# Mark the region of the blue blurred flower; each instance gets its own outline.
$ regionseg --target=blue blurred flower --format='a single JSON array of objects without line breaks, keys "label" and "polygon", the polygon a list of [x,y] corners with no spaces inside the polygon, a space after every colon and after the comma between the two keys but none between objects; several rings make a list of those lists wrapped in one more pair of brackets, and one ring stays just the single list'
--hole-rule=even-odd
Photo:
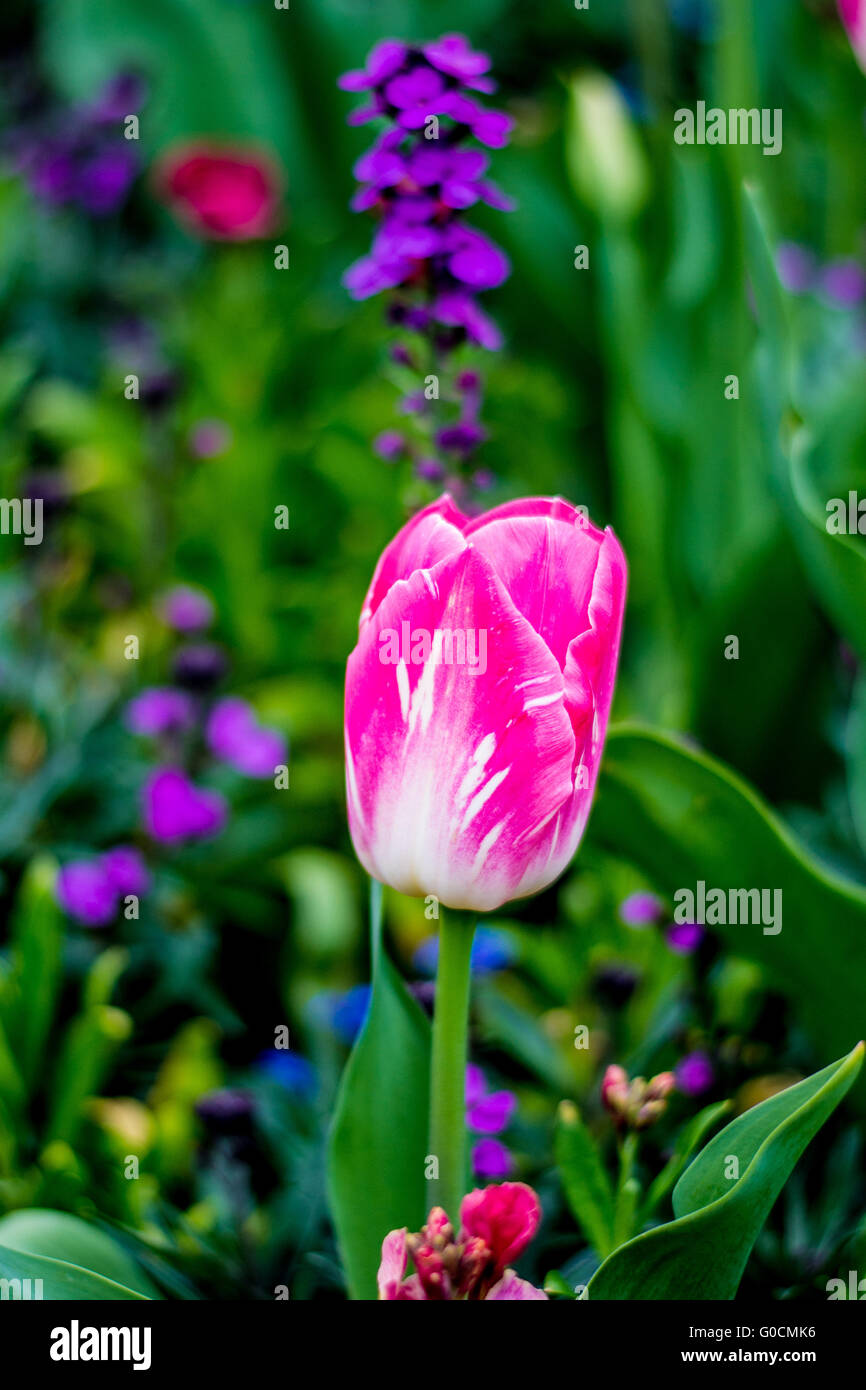
[{"label": "blue blurred flower", "polygon": [[259,1057],[256,1064],[259,1071],[269,1079],[274,1081],[295,1095],[305,1099],[311,1098],[315,1093],[317,1085],[316,1073],[312,1064],[299,1054],[290,1050],[274,1048],[263,1052]]},{"label": "blue blurred flower", "polygon": [[[471,973],[478,975],[488,974],[507,968],[515,958],[514,946],[507,934],[497,929],[482,926],[476,930],[471,953]],[[431,936],[423,941],[416,950],[413,957],[413,965],[419,973],[430,976],[435,975],[438,963],[439,941],[437,936]]]}]

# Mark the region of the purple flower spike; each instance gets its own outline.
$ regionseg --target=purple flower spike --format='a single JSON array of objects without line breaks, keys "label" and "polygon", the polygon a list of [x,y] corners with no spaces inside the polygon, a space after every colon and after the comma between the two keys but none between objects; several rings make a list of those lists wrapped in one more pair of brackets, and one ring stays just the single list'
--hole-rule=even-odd
[{"label": "purple flower spike", "polygon": [[[500,349],[503,340],[497,327],[478,305],[478,294],[501,285],[511,271],[502,249],[464,221],[466,210],[481,202],[507,212],[514,204],[486,178],[490,159],[484,147],[499,148],[507,144],[513,122],[504,112],[487,109],[474,94],[493,91],[488,55],[473,50],[464,34],[450,33],[419,47],[389,39],[372,50],[364,69],[346,74],[339,83],[346,90],[369,93],[367,106],[348,118],[352,124],[380,117],[384,127],[369,150],[357,160],[354,171],[360,187],[351,204],[355,210],[374,213],[379,223],[369,252],[345,271],[344,285],[357,300],[387,292],[389,322],[426,339],[425,351],[416,357],[405,349],[391,357],[407,367],[417,360],[435,360],[437,379],[448,371],[450,354],[467,342],[490,351]],[[455,396],[446,380],[425,418],[440,447],[461,455],[458,493],[473,485],[466,459],[486,436],[476,420],[448,421]],[[423,455],[420,442],[401,441],[389,430],[377,439],[377,451],[390,463],[408,456],[419,479],[438,481],[442,461],[428,458],[429,434],[424,430]]]}]

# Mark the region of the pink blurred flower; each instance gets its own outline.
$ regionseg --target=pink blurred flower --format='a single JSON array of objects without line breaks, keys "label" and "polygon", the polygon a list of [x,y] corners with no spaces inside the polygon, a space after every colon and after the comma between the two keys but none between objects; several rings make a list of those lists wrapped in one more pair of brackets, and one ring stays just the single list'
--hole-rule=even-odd
[{"label": "pink blurred flower", "polygon": [[[390,1232],[383,1241],[378,1283],[380,1299],[387,1301],[524,1300],[546,1300],[545,1294],[517,1276],[507,1262],[518,1257],[533,1238],[540,1219],[540,1208],[536,1194],[522,1183],[506,1183],[472,1191],[461,1203],[461,1227],[457,1237],[447,1215],[441,1208],[433,1208],[421,1233],[409,1234],[405,1228]],[[405,1278],[410,1256],[417,1272]]]},{"label": "pink blurred flower", "polygon": [[157,167],[157,191],[193,233],[206,238],[241,241],[265,236],[276,227],[280,193],[281,179],[271,157],[258,147],[223,146],[204,142],[187,145],[164,155]]},{"label": "pink blurred flower", "polygon": [[600,531],[563,499],[523,499],[469,520],[446,495],[411,519],[379,559],[361,615],[359,639],[347,666],[345,728],[348,816],[356,853],[371,875],[412,896],[433,894],[446,906],[488,911],[550,885],[572,859],[587,821],[602,752],[618,657],[626,584],[626,561],[612,530]]},{"label": "pink blurred flower", "polygon": [[178,768],[162,768],[153,773],[146,783],[143,796],[145,827],[153,838],[168,843],[209,836],[219,832],[225,823],[227,811],[224,800],[218,793],[197,788]]},{"label": "pink blurred flower", "polygon": [[866,0],[838,0],[839,11],[858,61],[861,67],[866,71]]}]

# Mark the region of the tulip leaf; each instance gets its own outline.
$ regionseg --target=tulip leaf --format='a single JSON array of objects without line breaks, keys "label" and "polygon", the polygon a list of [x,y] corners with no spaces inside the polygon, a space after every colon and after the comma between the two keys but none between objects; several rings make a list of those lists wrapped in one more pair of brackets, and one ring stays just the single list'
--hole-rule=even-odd
[{"label": "tulip leaf", "polygon": [[101,1229],[69,1213],[39,1208],[13,1211],[0,1219],[0,1260],[14,1252],[22,1256],[34,1256],[72,1267],[126,1288],[130,1294],[152,1299],[160,1297],[154,1286],[135,1261],[119,1243]]},{"label": "tulip leaf", "polygon": [[381,939],[381,885],[375,883],[372,897],[373,979],[370,1009],[342,1077],[329,1139],[328,1180],[330,1199],[351,1297],[358,1299],[376,1299],[376,1276],[384,1236],[394,1228],[420,1229],[427,1217],[428,1198],[424,1159],[427,1154],[431,1036],[429,1023],[386,954]]},{"label": "tulip leaf", "polygon": [[735,1295],[753,1245],[771,1209],[802,1152],[847,1092],[861,1067],[864,1048],[862,1041],[844,1058],[760,1104],[735,1119],[708,1144],[680,1178],[672,1197],[676,1220],[657,1227],[622,1245],[602,1264],[589,1283],[588,1297],[596,1300],[732,1299]]},{"label": "tulip leaf", "polygon": [[613,1248],[614,1198],[612,1187],[596,1144],[573,1103],[563,1102],[559,1109],[555,1139],[555,1158],[569,1207],[587,1239],[603,1260]]},{"label": "tulip leaf", "polygon": [[698,1112],[681,1130],[670,1159],[649,1188],[643,1209],[647,1218],[653,1213],[680,1177],[698,1145],[723,1114],[731,1109],[731,1101],[721,1101],[710,1105]]},{"label": "tulip leaf", "polygon": [[[831,873],[810,854],[745,782],[713,758],[685,747],[666,735],[634,725],[623,725],[610,731],[590,832],[591,841],[643,869],[659,891],[669,895],[686,888],[695,893],[701,880],[707,888],[781,890],[781,931],[766,924],[708,924],[740,956],[760,962],[769,980],[790,994],[815,1043],[833,1056],[866,1030],[866,1005],[861,984],[866,973],[866,890]],[[815,950],[815,928],[821,922],[833,933],[829,949]]]}]

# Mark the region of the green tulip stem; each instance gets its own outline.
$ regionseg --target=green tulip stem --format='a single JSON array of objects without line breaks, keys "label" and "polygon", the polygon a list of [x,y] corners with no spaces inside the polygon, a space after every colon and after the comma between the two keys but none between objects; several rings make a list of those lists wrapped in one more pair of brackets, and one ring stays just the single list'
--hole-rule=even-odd
[{"label": "green tulip stem", "polygon": [[433,1025],[430,1112],[430,1157],[437,1159],[438,1175],[432,1180],[433,1198],[430,1204],[442,1206],[454,1224],[458,1222],[460,1205],[466,1189],[467,1167],[467,1139],[465,1109],[465,1083],[470,985],[470,961],[475,922],[473,916],[448,910],[439,917],[439,950]]}]

